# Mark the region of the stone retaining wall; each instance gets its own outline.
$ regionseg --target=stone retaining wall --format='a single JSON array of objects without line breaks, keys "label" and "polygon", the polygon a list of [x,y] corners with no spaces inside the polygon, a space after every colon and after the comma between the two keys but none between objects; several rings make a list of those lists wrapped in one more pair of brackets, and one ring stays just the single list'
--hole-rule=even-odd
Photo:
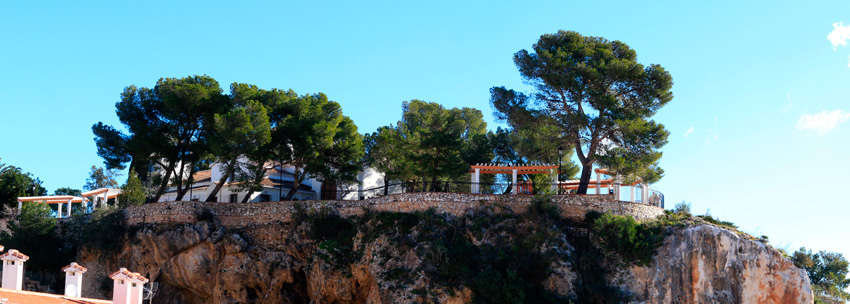
[{"label": "stone retaining wall", "polygon": [[[343,216],[361,215],[365,210],[397,212],[415,212],[434,208],[441,213],[448,213],[459,216],[474,208],[486,204],[507,208],[517,212],[523,212],[530,204],[534,196],[526,195],[508,196],[504,195],[455,193],[403,193],[352,201],[300,201],[307,209],[331,208]],[[126,208],[126,220],[128,225],[145,224],[176,224],[193,223],[208,209],[227,227],[242,227],[252,224],[260,224],[278,221],[290,221],[295,210],[295,202],[234,203],[176,202],[164,202]],[[616,201],[609,195],[556,195],[551,198],[560,208],[564,216],[581,220],[587,212],[593,210],[601,212],[633,216],[638,222],[656,218],[664,212],[662,208],[644,204]]]}]

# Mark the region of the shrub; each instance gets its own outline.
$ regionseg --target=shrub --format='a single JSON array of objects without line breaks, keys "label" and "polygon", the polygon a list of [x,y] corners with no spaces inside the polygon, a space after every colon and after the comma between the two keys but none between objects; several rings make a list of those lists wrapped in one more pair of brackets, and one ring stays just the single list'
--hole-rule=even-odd
[{"label": "shrub", "polygon": [[475,292],[473,300],[473,303],[525,303],[525,296],[526,282],[518,275],[516,271],[510,270],[504,272],[488,269],[479,273],[474,279],[472,283],[472,288]]},{"label": "shrub", "polygon": [[645,265],[650,262],[655,251],[662,243],[665,236],[665,227],[656,223],[638,223],[630,216],[620,216],[609,214],[604,214],[594,222],[593,230],[603,244],[610,250],[620,255],[626,263],[635,263],[639,265]]},{"label": "shrub", "polygon": [[691,214],[691,203],[689,203],[683,200],[675,205],[674,210],[675,213],[680,213]]},{"label": "shrub", "polygon": [[726,221],[722,221],[714,218],[710,215],[706,215],[702,216],[697,216],[700,218],[709,223],[710,223],[728,228],[733,229],[733,230],[738,228],[738,226],[737,226],[731,222]]}]

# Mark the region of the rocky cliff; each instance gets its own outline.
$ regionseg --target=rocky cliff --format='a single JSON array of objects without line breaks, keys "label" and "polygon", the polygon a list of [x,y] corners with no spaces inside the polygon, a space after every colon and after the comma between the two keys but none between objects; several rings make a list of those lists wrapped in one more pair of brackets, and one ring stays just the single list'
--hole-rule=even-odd
[{"label": "rocky cliff", "polygon": [[[119,231],[110,237],[112,242],[79,245],[78,262],[89,268],[84,286],[86,296],[110,298],[111,281],[103,278],[121,266],[141,273],[160,285],[154,303],[586,303],[813,303],[807,275],[772,247],[736,232],[692,218],[640,225],[636,235],[628,229],[613,231],[619,243],[610,243],[612,231],[601,231],[593,222],[566,219],[544,203],[537,203],[520,213],[495,206],[482,206],[459,216],[430,211],[409,213],[367,212],[355,217],[341,217],[328,210],[301,210],[288,221],[241,225],[237,228],[222,225],[213,212],[199,213],[195,224],[108,226]],[[637,238],[660,240],[636,245],[651,249],[651,253],[632,252],[629,246]],[[651,224],[654,230],[641,228]]]}]

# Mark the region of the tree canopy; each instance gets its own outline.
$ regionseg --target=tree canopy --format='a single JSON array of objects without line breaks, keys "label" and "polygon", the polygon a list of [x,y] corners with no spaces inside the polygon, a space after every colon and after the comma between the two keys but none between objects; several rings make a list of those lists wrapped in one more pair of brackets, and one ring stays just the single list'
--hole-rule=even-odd
[{"label": "tree canopy", "polygon": [[88,190],[93,190],[101,188],[117,188],[118,184],[116,178],[121,175],[120,173],[115,170],[111,169],[106,169],[102,167],[92,166],[90,172],[83,189]]},{"label": "tree canopy", "polygon": [[447,109],[440,104],[413,99],[402,103],[402,119],[394,126],[381,127],[366,137],[368,154],[366,159],[369,164],[386,173],[388,178],[406,180],[428,181],[435,183],[440,180],[458,178],[467,173],[470,164],[492,161],[493,151],[482,113],[475,108],[457,108]]},{"label": "tree canopy", "polygon": [[[178,201],[188,192],[195,172],[208,168],[214,162],[221,165],[223,176],[206,200],[214,200],[227,179],[231,179],[238,190],[252,192],[258,190],[271,160],[295,167],[296,182],[286,199],[291,199],[299,185],[308,177],[330,180],[350,181],[355,179],[363,152],[362,139],[351,119],[343,115],[340,105],[321,93],[299,96],[291,90],[263,90],[250,84],[232,83],[230,95],[223,94],[218,82],[207,76],[191,76],[183,78],[164,78],[159,80],[154,88],[127,87],[116,105],[116,113],[130,134],[125,134],[110,126],[99,123],[92,126],[98,151],[108,169],[124,168],[128,162],[147,183],[155,182],[159,186],[150,201],[157,201],[169,186],[176,186]],[[150,164],[159,167],[161,174],[147,175]]]},{"label": "tree canopy", "polygon": [[17,208],[17,197],[24,196],[40,196],[47,195],[47,189],[44,188],[40,179],[34,177],[29,173],[24,173],[21,168],[6,164],[0,163],[0,204],[6,208]]},{"label": "tree canopy", "polygon": [[848,262],[841,253],[822,251],[815,253],[805,248],[801,248],[793,254],[792,259],[795,265],[806,270],[811,282],[815,296],[815,303],[843,304],[850,300],[850,292],[846,292],[850,284]]},{"label": "tree canopy", "polygon": [[241,157],[257,154],[257,150],[268,144],[271,140],[270,123],[266,108],[261,102],[251,98],[259,91],[255,86],[233,83],[231,87],[231,97],[224,113],[215,113],[209,129],[211,133],[207,136],[210,147],[210,152],[215,161],[220,164],[222,172],[221,178],[207,198],[208,202],[215,201],[216,197],[228,178],[234,177],[235,173],[245,168],[245,162],[239,162]]},{"label": "tree canopy", "polygon": [[658,150],[667,142],[668,133],[663,126],[650,119],[658,110],[672,99],[672,77],[659,65],[645,66],[637,62],[636,52],[623,42],[581,35],[572,31],[560,31],[554,34],[544,34],[533,46],[533,51],[522,50],[514,54],[514,62],[525,81],[535,87],[534,94],[526,94],[501,87],[491,88],[491,103],[495,110],[495,116],[517,130],[548,128],[558,144],[573,148],[582,168],[578,193],[586,193],[594,164],[605,166],[627,177],[638,177],[651,184],[663,176],[663,170],[657,165],[662,153]]},{"label": "tree canopy", "polygon": [[180,78],[161,78],[153,88],[130,86],[124,89],[120,100],[116,105],[116,115],[130,133],[126,135],[112,127],[99,122],[93,126],[98,153],[104,159],[108,169],[116,168],[123,169],[128,161],[136,168],[148,168],[149,163],[156,163],[163,171],[163,176],[158,177],[159,186],[152,200],[156,202],[169,186],[169,182],[173,182],[178,188],[178,201],[189,189],[183,187],[184,178],[188,177],[191,184],[191,177],[197,167],[195,163],[202,159],[208,149],[204,130],[207,125],[204,121],[212,118],[212,114],[220,110],[225,99],[217,81],[207,76],[195,76]]},{"label": "tree canopy", "polygon": [[286,195],[285,200],[291,200],[304,180],[309,176],[323,180],[344,181],[354,181],[358,172],[361,168],[360,163],[364,152],[362,135],[357,132],[357,128],[349,117],[343,115],[339,104],[329,100],[324,93],[303,95],[282,104],[282,114],[275,124],[276,138],[281,141],[275,146],[278,159],[284,163],[294,167],[294,184]]}]

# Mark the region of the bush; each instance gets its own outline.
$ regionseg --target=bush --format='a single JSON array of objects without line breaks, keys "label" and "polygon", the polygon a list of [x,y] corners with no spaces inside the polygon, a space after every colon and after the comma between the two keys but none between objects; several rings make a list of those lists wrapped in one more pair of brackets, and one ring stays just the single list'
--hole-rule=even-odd
[{"label": "bush", "polygon": [[689,203],[683,200],[675,205],[674,210],[675,213],[678,213],[691,214],[691,203]]},{"label": "bush", "polygon": [[71,251],[63,247],[62,239],[58,235],[55,215],[48,204],[31,202],[22,203],[20,214],[10,224],[11,235],[3,235],[2,242],[8,249],[16,249],[25,254],[31,256],[32,261],[26,265],[29,270],[43,270],[52,271],[62,267]]},{"label": "bush", "polygon": [[81,246],[101,252],[105,252],[114,249],[123,241],[127,228],[124,215],[123,210],[115,207],[99,208],[92,212],[83,224],[80,236],[80,242]]},{"label": "bush", "polygon": [[738,226],[737,226],[731,222],[726,221],[722,221],[714,218],[710,215],[706,215],[702,216],[697,216],[700,218],[709,223],[710,223],[728,228],[733,229],[733,230],[738,228]]},{"label": "bush", "polygon": [[504,272],[488,269],[479,273],[472,282],[472,288],[475,292],[473,303],[525,303],[525,291],[527,283],[518,275],[516,271],[510,270]]},{"label": "bush", "polygon": [[645,265],[650,262],[655,251],[662,243],[665,236],[665,227],[656,223],[638,223],[630,216],[620,216],[609,214],[604,214],[594,222],[593,230],[603,244],[610,250],[620,255],[626,263],[634,263],[640,265]]}]

